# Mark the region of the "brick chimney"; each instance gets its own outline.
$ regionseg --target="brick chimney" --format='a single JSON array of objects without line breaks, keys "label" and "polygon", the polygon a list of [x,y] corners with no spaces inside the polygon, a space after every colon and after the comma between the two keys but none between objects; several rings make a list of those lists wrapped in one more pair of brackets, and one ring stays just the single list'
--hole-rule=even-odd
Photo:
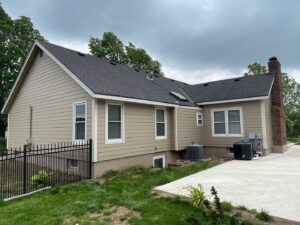
[{"label": "brick chimney", "polygon": [[268,64],[269,72],[275,74],[274,82],[272,87],[271,94],[271,112],[272,126],[273,152],[284,152],[286,149],[286,143],[287,139],[286,134],[286,122],[284,110],[283,99],[281,76],[281,65],[277,58],[272,56],[269,60]]}]

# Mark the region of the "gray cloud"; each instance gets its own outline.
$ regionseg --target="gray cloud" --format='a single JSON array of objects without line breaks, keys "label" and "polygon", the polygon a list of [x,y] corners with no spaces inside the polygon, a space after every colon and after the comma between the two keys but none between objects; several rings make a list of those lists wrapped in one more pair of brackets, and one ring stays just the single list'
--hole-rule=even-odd
[{"label": "gray cloud", "polygon": [[164,69],[173,76],[179,78],[185,77],[193,83],[199,77],[206,80],[239,75],[247,65],[253,62],[267,63],[267,58],[274,55],[278,56],[285,70],[295,73],[295,77],[300,81],[300,71],[298,43],[300,39],[300,16],[299,12],[300,6],[300,1],[296,0],[285,1],[281,0],[257,0],[247,1],[225,0],[187,0],[183,1],[165,0],[158,1],[150,0],[128,0],[124,1],[106,0],[75,1],[71,0],[29,0],[25,1],[7,0],[2,4],[11,16],[16,17],[23,15],[29,16],[37,27],[48,40],[63,43],[70,43],[75,48],[82,48],[83,44],[87,45],[90,36],[101,36],[104,31],[112,31],[126,43],[130,41],[144,48],[164,65]]}]

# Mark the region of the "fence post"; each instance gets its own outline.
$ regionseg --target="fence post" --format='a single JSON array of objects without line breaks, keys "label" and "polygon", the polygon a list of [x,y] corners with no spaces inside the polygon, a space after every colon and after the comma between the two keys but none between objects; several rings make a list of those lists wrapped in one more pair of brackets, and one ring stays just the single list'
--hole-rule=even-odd
[{"label": "fence post", "polygon": [[91,138],[89,141],[89,177],[91,180],[92,176],[92,148],[93,150],[92,145],[93,143]]},{"label": "fence post", "polygon": [[27,192],[27,146],[29,145],[24,145],[23,150],[23,194],[26,194]]}]

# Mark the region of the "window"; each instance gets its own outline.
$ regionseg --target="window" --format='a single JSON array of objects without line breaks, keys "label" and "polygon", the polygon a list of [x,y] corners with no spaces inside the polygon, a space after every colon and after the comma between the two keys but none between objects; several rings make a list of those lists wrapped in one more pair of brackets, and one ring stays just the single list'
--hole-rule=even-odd
[{"label": "window", "polygon": [[203,114],[201,113],[197,113],[196,116],[197,122],[197,126],[203,126]]},{"label": "window", "polygon": [[86,103],[84,102],[80,103],[75,103],[74,106],[74,136],[73,140],[85,140],[86,138]]},{"label": "window", "polygon": [[78,160],[72,159],[67,159],[68,168],[78,168]]},{"label": "window", "polygon": [[166,130],[167,124],[167,119],[166,110],[164,109],[156,109],[156,139],[166,139],[167,137],[167,128]]},{"label": "window", "polygon": [[165,168],[165,157],[163,154],[162,156],[158,156],[153,158],[153,168]]},{"label": "window", "polygon": [[107,130],[106,134],[107,142],[110,143],[119,143],[123,141],[123,105],[119,104],[107,104],[107,114],[106,118],[107,124]]},{"label": "window", "polygon": [[229,109],[224,109],[212,110],[212,123],[213,121],[212,128],[213,133],[212,131],[213,136],[243,136],[242,117],[242,112],[241,108],[233,108]]}]

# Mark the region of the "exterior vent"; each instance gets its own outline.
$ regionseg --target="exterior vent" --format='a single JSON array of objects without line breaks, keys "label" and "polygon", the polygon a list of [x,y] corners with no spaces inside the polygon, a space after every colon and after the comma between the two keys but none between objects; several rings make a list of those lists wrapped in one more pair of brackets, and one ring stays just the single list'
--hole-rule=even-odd
[{"label": "exterior vent", "polygon": [[184,96],[181,94],[177,92],[170,91],[170,95],[174,96],[175,97],[179,100],[184,101],[188,101],[188,99]]},{"label": "exterior vent", "polygon": [[81,57],[85,56],[85,54],[80,52],[77,52],[79,56],[83,56]]},{"label": "exterior vent", "polygon": [[204,86],[209,86],[209,83],[205,83]]},{"label": "exterior vent", "polygon": [[116,63],[112,61],[110,61],[110,64],[115,65],[116,65]]},{"label": "exterior vent", "polygon": [[154,74],[155,77],[159,77],[159,75],[158,74]]},{"label": "exterior vent", "polygon": [[153,80],[153,76],[150,74],[146,76],[146,80],[147,79],[152,81]]},{"label": "exterior vent", "polygon": [[233,80],[236,82],[241,81],[239,80],[241,79],[237,78]]}]

